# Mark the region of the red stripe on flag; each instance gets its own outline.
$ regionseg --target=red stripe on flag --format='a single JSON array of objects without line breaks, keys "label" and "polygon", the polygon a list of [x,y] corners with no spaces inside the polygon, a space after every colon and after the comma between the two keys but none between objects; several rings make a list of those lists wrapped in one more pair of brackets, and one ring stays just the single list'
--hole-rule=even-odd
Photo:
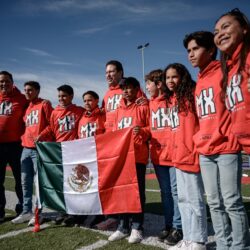
[{"label": "red stripe on flag", "polygon": [[104,214],[127,213],[134,213],[141,212],[141,208],[136,174],[134,150],[134,143],[132,135],[132,128],[124,129],[113,132],[109,132],[105,134],[96,136],[96,143],[98,164],[99,180],[99,190],[102,207]]}]

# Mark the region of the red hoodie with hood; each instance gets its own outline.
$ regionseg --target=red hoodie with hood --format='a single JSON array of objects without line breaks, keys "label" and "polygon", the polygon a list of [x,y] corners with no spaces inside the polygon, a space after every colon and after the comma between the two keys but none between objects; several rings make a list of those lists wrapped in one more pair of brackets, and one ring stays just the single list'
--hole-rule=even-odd
[{"label": "red hoodie with hood", "polygon": [[103,134],[105,131],[105,125],[104,127],[105,119],[105,113],[98,107],[97,107],[92,111],[85,111],[81,118],[79,122],[78,129],[78,138],[84,138],[100,134]]},{"label": "red hoodie with hood", "polygon": [[59,105],[53,110],[50,119],[50,124],[40,135],[40,141],[50,141],[52,140],[58,142],[67,141],[77,139],[78,127],[79,121],[81,118],[84,111],[85,110],[81,107],[75,105],[75,104],[71,104],[66,107],[63,107]]},{"label": "red hoodie with hood", "polygon": [[178,110],[177,101],[175,94],[170,100],[168,107],[169,107],[169,115],[171,122],[171,127],[173,147],[172,161],[175,167],[179,168],[180,170],[189,172],[198,173],[200,170],[198,154],[195,148],[195,145],[193,141],[193,135],[199,130],[199,126],[198,119],[195,113],[188,111],[186,112]]},{"label": "red hoodie with hood", "polygon": [[[122,98],[122,94],[123,92],[119,85],[119,84],[115,86],[109,86],[109,90],[106,93],[103,100],[102,104],[102,108],[105,110],[106,114],[106,119],[105,126],[106,132],[109,132],[113,130],[115,116],[115,112],[114,112],[119,106],[120,101]],[[138,91],[137,98],[144,97],[146,101],[146,99],[147,99],[145,94],[141,89]]]},{"label": "red hoodie with hood", "polygon": [[232,125],[232,131],[237,138],[238,142],[242,145],[244,151],[248,154],[250,154],[250,93],[248,92],[247,83],[248,79],[250,76],[250,52],[248,52],[244,69],[241,72],[237,73],[240,65],[239,58],[240,52],[242,48],[242,44],[240,44],[233,54],[231,60],[226,61],[229,68],[228,77],[228,82],[226,100],[226,105],[231,113]]},{"label": "red hoodie with hood", "polygon": [[172,136],[171,129],[171,123],[168,112],[165,95],[161,95],[157,97],[152,97],[149,104],[150,112],[150,118],[149,122],[151,134],[150,145],[150,153],[152,162],[154,165],[169,166],[173,166],[172,159],[172,144],[171,140]]},{"label": "red hoodie with hood", "polygon": [[119,108],[115,111],[115,121],[114,125],[115,125],[113,130],[116,130],[125,128],[129,127],[140,126],[140,130],[139,134],[135,135],[134,134],[135,156],[136,163],[138,163],[147,164],[148,160],[149,153],[148,148],[148,142],[150,135],[149,128],[148,130],[149,110],[148,103],[142,104],[143,105],[138,105],[134,102],[127,106],[125,103],[124,99],[122,98],[120,102]]},{"label": "red hoodie with hood", "polygon": [[221,66],[219,61],[212,61],[203,71],[198,74],[198,79],[195,91],[195,97],[197,114],[199,119],[199,124],[200,128],[198,132],[194,135],[194,140],[198,153],[204,155],[225,154],[236,153],[240,151],[240,147],[235,136],[231,132],[232,125],[230,113],[226,108],[225,104],[221,97],[221,91],[222,91],[220,82],[222,78]]},{"label": "red hoodie with hood", "polygon": [[28,104],[28,102],[23,94],[19,91],[17,87],[13,86],[13,88],[12,93],[6,95],[0,94],[0,143],[16,142],[20,142],[21,140],[21,135],[22,135],[24,131],[24,127],[23,116],[26,108]]},{"label": "red hoodie with hood", "polygon": [[103,107],[106,113],[106,122],[105,124],[106,132],[112,131],[113,129],[114,122],[115,116],[115,111],[118,107],[121,99],[122,97],[122,91],[119,85],[119,84],[115,86],[109,86],[109,90],[106,93],[103,100],[102,105],[102,109]]},{"label": "red hoodie with hood", "polygon": [[48,100],[40,99],[42,98],[38,98],[30,102],[28,107],[23,118],[23,119],[25,123],[25,131],[23,135],[22,136],[22,145],[25,147],[31,148],[35,148],[35,144],[34,142],[38,136],[49,124],[50,117],[53,109],[50,102]]}]

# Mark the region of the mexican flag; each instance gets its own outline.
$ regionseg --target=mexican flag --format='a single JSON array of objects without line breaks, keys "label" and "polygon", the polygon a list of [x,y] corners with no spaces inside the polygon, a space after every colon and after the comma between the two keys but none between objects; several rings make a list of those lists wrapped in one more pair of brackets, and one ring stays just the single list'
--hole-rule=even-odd
[{"label": "mexican flag", "polygon": [[39,196],[41,204],[54,210],[64,212],[68,214],[87,214],[85,215],[98,214],[133,213],[141,212],[141,208],[135,167],[134,146],[132,133],[132,129],[129,128],[87,138],[71,141],[67,141],[59,143],[55,142],[37,142],[38,162]]}]

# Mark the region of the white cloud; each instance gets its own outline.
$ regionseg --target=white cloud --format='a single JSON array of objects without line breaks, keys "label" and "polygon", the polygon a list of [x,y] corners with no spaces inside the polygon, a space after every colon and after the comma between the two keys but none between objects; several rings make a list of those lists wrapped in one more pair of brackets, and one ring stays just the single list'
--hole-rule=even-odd
[{"label": "white cloud", "polygon": [[82,29],[77,31],[76,33],[82,35],[80,34],[86,35],[93,34],[104,30],[109,28],[109,26],[105,26],[101,27],[97,27]]},{"label": "white cloud", "polygon": [[22,49],[31,53],[34,55],[38,56],[47,57],[52,57],[53,55],[43,50],[32,48],[22,48]]},{"label": "white cloud", "polygon": [[14,79],[18,87],[22,92],[23,88],[23,83],[26,81],[34,80],[39,82],[41,86],[41,91],[40,96],[51,101],[54,107],[58,104],[57,97],[57,87],[64,84],[68,84],[72,86],[75,93],[74,98],[74,102],[79,105],[82,105],[82,94],[88,90],[92,90],[98,93],[101,101],[107,89],[107,85],[105,81],[104,76],[100,75],[101,76],[93,75],[85,75],[68,73],[56,72],[50,72],[48,71],[44,72],[28,73],[30,72],[22,73],[12,71]]},{"label": "white cloud", "polygon": [[74,66],[76,65],[70,62],[58,61],[50,61],[47,63],[55,65],[70,66]]},{"label": "white cloud", "polygon": [[218,5],[217,1],[210,3],[199,5],[195,5],[193,1],[177,0],[158,0],[154,1],[148,0],[139,0],[135,1],[131,0],[55,0],[51,1],[47,0],[42,1],[32,0],[23,0],[21,5],[17,6],[15,11],[22,11],[31,14],[46,12],[60,14],[65,16],[70,15],[84,15],[92,12],[105,14],[107,18],[114,17],[128,21],[130,20],[153,21],[161,20],[162,17],[172,20],[202,20],[219,15],[214,11]]}]

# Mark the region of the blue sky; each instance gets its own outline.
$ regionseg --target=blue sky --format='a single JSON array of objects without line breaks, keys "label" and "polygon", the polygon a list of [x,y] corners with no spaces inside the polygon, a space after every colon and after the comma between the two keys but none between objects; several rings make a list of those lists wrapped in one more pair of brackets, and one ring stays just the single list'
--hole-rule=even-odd
[{"label": "blue sky", "polygon": [[197,71],[193,69],[188,62],[186,52],[182,44],[183,37],[188,33],[199,30],[208,30],[213,31],[214,24],[218,17],[223,13],[237,7],[250,18],[250,0],[212,0],[208,1],[194,0],[1,0],[1,13],[0,17],[1,33],[1,47],[0,70],[6,70],[12,73],[17,86],[23,91],[23,83],[28,80],[38,80],[42,87],[41,96],[52,101],[53,105],[57,104],[57,87],[66,83],[72,85],[75,91],[75,103],[82,105],[81,97],[82,93],[90,89],[99,93],[101,100],[107,88],[105,77],[105,63],[113,58],[122,62],[126,76],[133,76],[142,81],[142,67],[141,52],[136,46],[149,42],[151,44],[144,50],[145,60],[145,73],[157,68],[163,68],[170,63],[179,62],[187,66],[195,80]]}]

